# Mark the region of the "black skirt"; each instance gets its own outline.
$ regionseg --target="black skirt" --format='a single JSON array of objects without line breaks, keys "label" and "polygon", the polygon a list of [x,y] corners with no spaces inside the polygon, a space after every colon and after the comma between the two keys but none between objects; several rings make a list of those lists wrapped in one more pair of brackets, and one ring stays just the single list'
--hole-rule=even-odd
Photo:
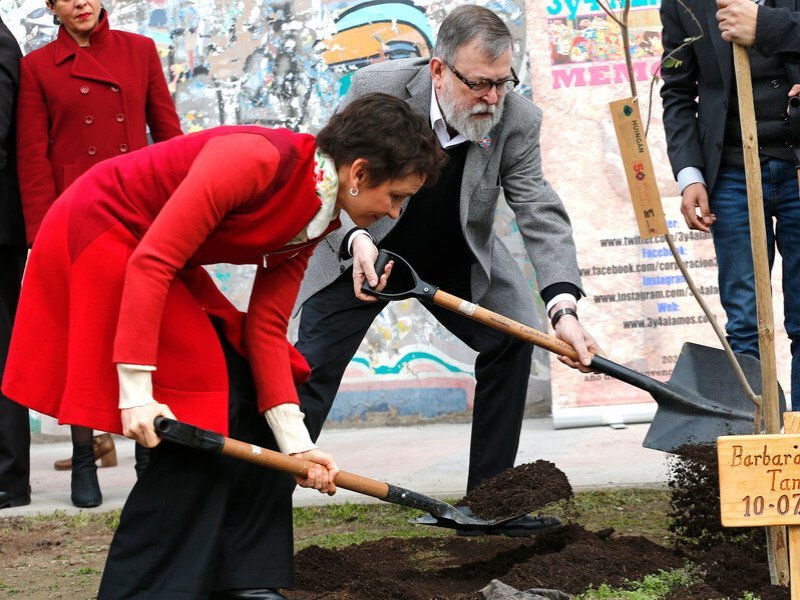
[{"label": "black skirt", "polygon": [[[295,485],[290,475],[226,457],[212,455],[164,442],[151,451],[150,464],[138,479],[123,509],[119,526],[113,538],[99,590],[98,600],[145,599],[200,599],[222,590],[261,588],[286,588],[292,585],[293,541],[291,496]],[[230,384],[229,412],[231,437],[277,451],[277,444],[263,416],[258,414],[255,390],[248,362],[220,335],[227,365]]]}]

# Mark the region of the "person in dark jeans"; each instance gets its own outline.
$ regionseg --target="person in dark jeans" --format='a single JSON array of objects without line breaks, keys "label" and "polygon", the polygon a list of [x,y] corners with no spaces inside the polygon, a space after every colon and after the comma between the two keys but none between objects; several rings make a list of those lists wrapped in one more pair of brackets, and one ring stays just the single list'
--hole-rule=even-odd
[{"label": "person in dark jeans", "polygon": [[[664,0],[660,8],[663,27],[664,55],[675,59],[662,67],[663,86],[661,92],[664,109],[663,118],[670,160],[682,195],[681,211],[690,229],[712,233],[717,260],[720,299],[727,316],[726,334],[733,351],[759,357],[759,341],[756,310],[756,297],[740,119],[730,39],[746,41],[730,34],[730,0],[719,0],[723,33],[707,24],[714,22],[716,6],[697,0]],[[781,254],[783,265],[784,325],[791,343],[791,393],[793,410],[800,410],[800,205],[794,147],[787,110],[790,97],[800,92],[800,66],[788,62],[781,40],[783,28],[759,29],[754,47],[749,50],[761,169],[768,256],[771,267],[777,249]],[[778,16],[789,11],[790,0],[766,0],[763,6],[753,6],[759,15]],[[703,35],[687,46],[684,40]]]}]

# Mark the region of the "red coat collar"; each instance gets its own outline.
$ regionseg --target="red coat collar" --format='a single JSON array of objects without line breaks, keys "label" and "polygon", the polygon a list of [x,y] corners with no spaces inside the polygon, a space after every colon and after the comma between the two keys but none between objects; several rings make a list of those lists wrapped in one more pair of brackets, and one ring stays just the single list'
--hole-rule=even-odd
[{"label": "red coat collar", "polygon": [[[65,29],[64,24],[59,27],[57,38],[55,44],[55,51],[54,58],[57,66],[71,57],[77,54],[80,47]],[[110,29],[108,17],[105,9],[102,9],[98,24],[90,35],[90,45],[96,45],[103,42],[107,38]]]}]

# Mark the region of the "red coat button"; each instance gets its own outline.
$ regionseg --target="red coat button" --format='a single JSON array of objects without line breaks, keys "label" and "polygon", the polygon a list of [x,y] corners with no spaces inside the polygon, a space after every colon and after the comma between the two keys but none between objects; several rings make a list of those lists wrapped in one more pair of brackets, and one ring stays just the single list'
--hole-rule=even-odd
[{"label": "red coat button", "polygon": [[124,143],[119,145],[119,151],[122,153],[124,153],[128,151],[128,147],[126,143],[125,145]]},{"label": "red coat button", "polygon": [[87,152],[90,156],[94,156],[97,152],[97,149],[94,147],[89,147],[87,151]]},{"label": "red coat button", "polygon": [[87,115],[84,120],[85,124],[89,125],[93,123],[93,118],[91,115]]},{"label": "red coat button", "polygon": [[125,120],[125,116],[122,114],[117,114],[116,117],[116,121],[121,123]]},{"label": "red coat button", "polygon": [[80,92],[85,95],[89,93],[89,87],[87,86],[83,86],[80,88]]},{"label": "red coat button", "polygon": [[120,91],[120,88],[116,86],[111,86],[111,88],[110,88],[112,92],[117,93]]}]

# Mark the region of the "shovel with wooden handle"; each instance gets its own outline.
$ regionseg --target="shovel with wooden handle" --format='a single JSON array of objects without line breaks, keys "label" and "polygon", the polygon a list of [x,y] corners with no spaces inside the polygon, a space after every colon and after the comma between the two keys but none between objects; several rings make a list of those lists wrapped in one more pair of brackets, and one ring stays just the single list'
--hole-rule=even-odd
[{"label": "shovel with wooden handle", "polygon": [[[685,343],[670,379],[666,384],[598,355],[593,356],[590,368],[648,392],[659,406],[643,444],[647,448],[672,452],[685,445],[713,444],[720,435],[753,434],[754,408],[752,401],[744,394],[724,352],[696,344]],[[362,287],[363,291],[385,300],[413,298],[445,308],[554,353],[577,360],[577,351],[566,342],[450,294],[421,279],[400,255],[381,249],[375,266],[376,272],[381,275],[389,261],[396,262],[389,285],[379,293],[366,283]],[[760,393],[760,369],[758,361],[751,356],[736,355],[755,392]]]},{"label": "shovel with wooden handle", "polygon": [[[156,433],[165,440],[212,454],[219,454],[274,469],[304,478],[315,463],[237,440],[180,421],[156,416],[154,423]],[[444,527],[459,530],[488,530],[518,518],[523,514],[501,519],[485,520],[466,514],[453,505],[398,486],[339,470],[334,482],[336,486],[388,502],[428,512],[431,517],[416,519],[415,523]]]}]

